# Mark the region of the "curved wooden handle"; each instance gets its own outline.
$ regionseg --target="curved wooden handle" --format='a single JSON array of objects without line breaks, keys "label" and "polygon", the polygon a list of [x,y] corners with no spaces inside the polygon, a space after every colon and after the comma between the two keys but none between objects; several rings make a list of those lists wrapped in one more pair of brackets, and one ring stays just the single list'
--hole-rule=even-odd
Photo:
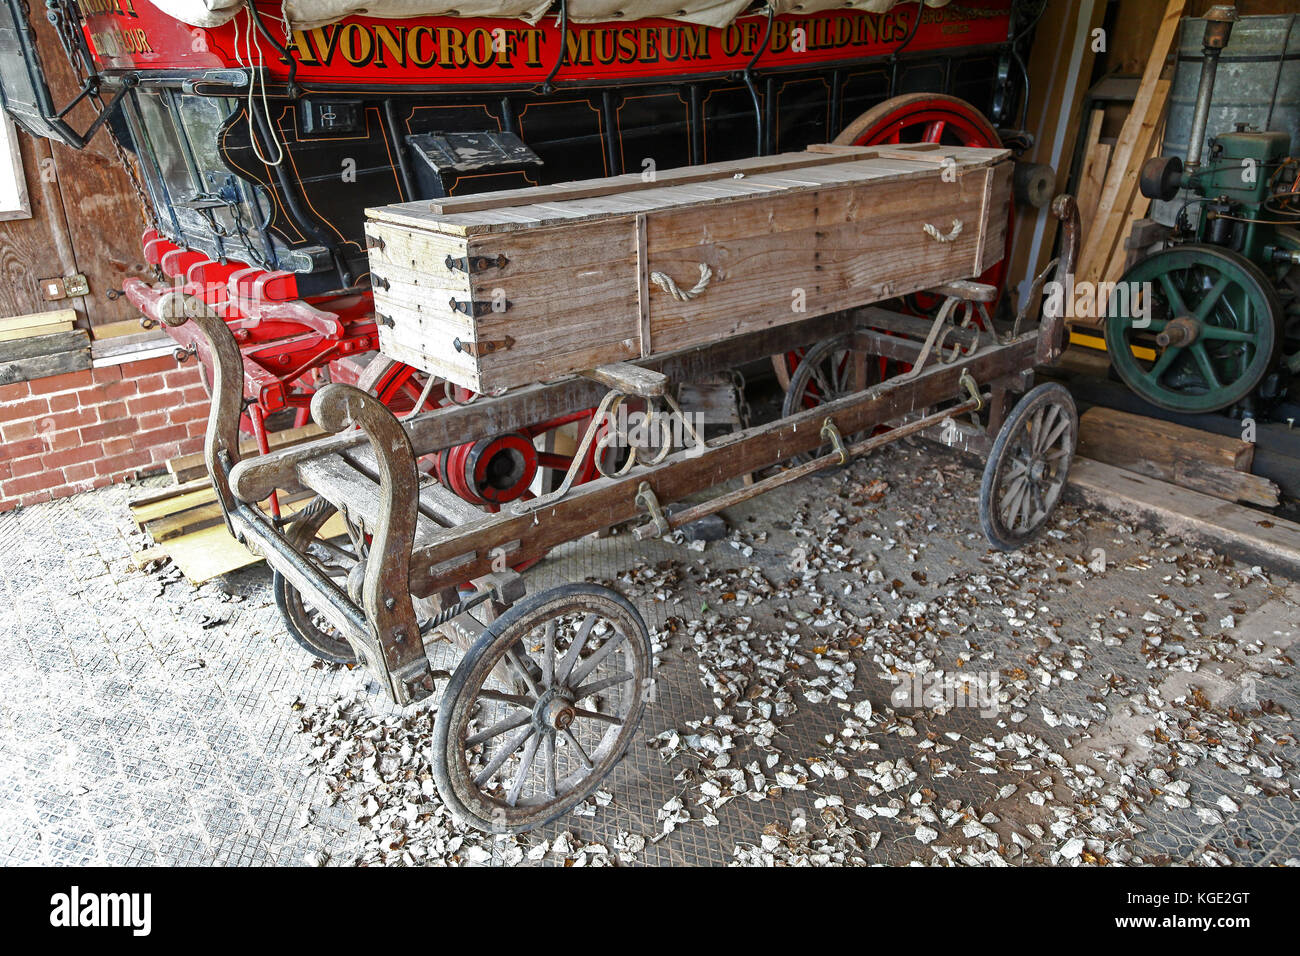
[{"label": "curved wooden handle", "polygon": [[242,358],[232,332],[224,321],[201,300],[196,297],[169,293],[158,302],[158,318],[175,328],[192,321],[197,328],[198,359],[210,368],[212,395],[204,449],[204,461],[229,530],[241,542],[247,543],[232,523],[230,515],[236,510],[237,502],[229,486],[229,471],[239,462],[239,426],[243,395],[243,367]]},{"label": "curved wooden handle", "polygon": [[419,478],[412,446],[398,419],[375,397],[354,386],[336,383],[323,386],[311,399],[311,415],[318,425],[332,433],[359,426],[369,440],[379,477],[379,509],[365,566],[361,602],[372,635],[383,659],[370,662],[387,676],[394,700],[403,705],[425,698],[435,689],[410,592],[410,561],[414,546],[419,496]]}]

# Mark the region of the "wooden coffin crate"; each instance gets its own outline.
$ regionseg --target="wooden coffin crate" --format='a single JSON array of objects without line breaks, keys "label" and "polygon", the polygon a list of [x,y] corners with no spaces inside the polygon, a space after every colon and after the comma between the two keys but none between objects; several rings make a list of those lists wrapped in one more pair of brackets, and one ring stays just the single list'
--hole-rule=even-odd
[{"label": "wooden coffin crate", "polygon": [[[366,226],[381,350],[392,357],[479,392],[541,381],[605,364],[702,344],[979,275],[1003,256],[1012,165],[1005,150],[920,145],[907,147],[820,147],[806,152],[666,171],[649,184],[636,175],[369,209]],[[689,301],[672,295],[664,276],[686,291],[701,281],[701,263],[712,271],[706,287]]]}]

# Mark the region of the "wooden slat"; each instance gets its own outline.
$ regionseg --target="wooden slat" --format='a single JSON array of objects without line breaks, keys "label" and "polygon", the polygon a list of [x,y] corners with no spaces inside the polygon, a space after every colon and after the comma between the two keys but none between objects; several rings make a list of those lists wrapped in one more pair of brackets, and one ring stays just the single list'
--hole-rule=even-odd
[{"label": "wooden slat", "polygon": [[[167,469],[178,484],[206,477],[206,469],[202,453],[196,453],[171,459],[166,464]],[[313,423],[301,427],[274,432],[268,434],[268,446],[272,451],[293,446],[322,436],[325,432]],[[255,439],[249,438],[240,443],[240,457],[258,455],[258,447]]]},{"label": "wooden slat", "polygon": [[1103,187],[1112,146],[1099,141],[1105,110],[1097,109],[1092,112],[1086,141],[1085,156],[1078,187],[1077,203],[1080,215],[1081,236],[1085,242],[1090,235],[1092,225]]},{"label": "wooden slat", "polygon": [[90,368],[90,338],[83,329],[24,337],[0,343],[0,385],[32,380]]},{"label": "wooden slat", "polygon": [[1222,550],[1235,556],[1245,555],[1268,566],[1283,566],[1292,574],[1300,572],[1300,524],[1270,515],[1205,494],[1084,457],[1077,457],[1071,466],[1069,482],[1089,499],[1111,509],[1152,519],[1165,531],[1215,543]]},{"label": "wooden slat", "polygon": [[64,309],[34,313],[4,318],[0,318],[0,333],[15,332],[27,332],[31,334],[48,334],[48,327],[76,321],[77,315],[76,311],[71,309]]},{"label": "wooden slat", "polygon": [[[882,154],[874,150],[865,152],[853,147],[852,152],[816,149],[801,153],[792,153],[676,168],[657,172],[653,179],[645,180],[640,173],[629,173],[621,176],[483,193],[435,200],[426,205],[430,212],[440,215],[483,211],[540,202],[592,198],[669,185],[682,185],[713,180],[738,174],[749,175],[761,172],[773,172],[838,161],[850,161]],[[892,147],[889,152],[906,154],[906,148]],[[932,148],[930,144],[917,144],[916,151]]]},{"label": "wooden slat", "polygon": [[1101,271],[1116,242],[1122,223],[1113,217],[1117,209],[1123,210],[1122,200],[1124,184],[1129,177],[1135,182],[1142,159],[1146,156],[1149,140],[1163,110],[1168,91],[1167,82],[1162,89],[1160,77],[1167,57],[1175,40],[1187,0],[1168,0],[1164,16],[1157,31],[1137,95],[1112,154],[1110,168],[1094,220],[1101,227],[1093,231],[1092,242],[1086,242],[1081,254],[1079,275],[1089,280]]}]

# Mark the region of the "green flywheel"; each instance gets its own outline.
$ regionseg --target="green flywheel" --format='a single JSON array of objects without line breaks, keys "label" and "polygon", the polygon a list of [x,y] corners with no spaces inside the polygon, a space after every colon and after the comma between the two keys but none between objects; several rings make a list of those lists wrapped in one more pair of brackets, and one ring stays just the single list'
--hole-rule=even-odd
[{"label": "green flywheel", "polygon": [[1275,289],[1257,266],[1232,251],[1209,245],[1185,244],[1156,253],[1129,268],[1120,284],[1129,293],[1110,296],[1105,323],[1105,340],[1111,363],[1122,380],[1136,393],[1157,407],[1189,413],[1209,412],[1228,407],[1247,397],[1275,365],[1280,344],[1279,324],[1283,309]]}]

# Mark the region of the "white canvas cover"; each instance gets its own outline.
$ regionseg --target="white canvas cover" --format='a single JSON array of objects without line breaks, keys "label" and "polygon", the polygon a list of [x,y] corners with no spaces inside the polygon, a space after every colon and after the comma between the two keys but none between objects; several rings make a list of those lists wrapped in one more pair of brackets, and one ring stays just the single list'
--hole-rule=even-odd
[{"label": "white canvas cover", "polygon": [[[555,4],[552,0],[287,0],[282,9],[295,29],[308,29],[331,23],[357,13],[372,17],[399,19],[430,16],[495,17],[523,19],[533,24]],[[754,4],[752,0],[568,0],[568,16],[573,22],[627,21],[650,18],[669,18],[715,27],[725,27]],[[150,0],[166,14],[193,26],[216,27],[230,20],[244,4],[242,0]],[[885,12],[903,0],[769,0],[776,13],[804,14],[845,8],[874,13]],[[929,7],[945,6],[950,0],[924,0]]]}]

